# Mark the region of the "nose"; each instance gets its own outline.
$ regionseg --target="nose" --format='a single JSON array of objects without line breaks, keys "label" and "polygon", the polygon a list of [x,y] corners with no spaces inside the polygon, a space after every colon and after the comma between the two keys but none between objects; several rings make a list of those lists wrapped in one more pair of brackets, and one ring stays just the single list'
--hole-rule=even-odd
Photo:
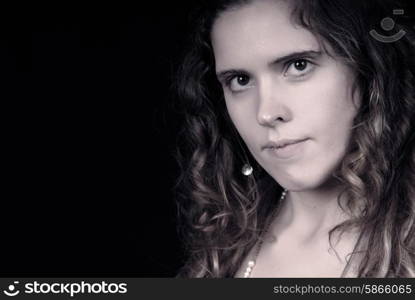
[{"label": "nose", "polygon": [[259,90],[258,99],[258,103],[257,119],[258,123],[262,126],[271,127],[275,127],[278,122],[285,122],[289,121],[290,117],[289,109],[283,100],[283,95],[279,93],[272,88],[266,89],[264,88]]}]

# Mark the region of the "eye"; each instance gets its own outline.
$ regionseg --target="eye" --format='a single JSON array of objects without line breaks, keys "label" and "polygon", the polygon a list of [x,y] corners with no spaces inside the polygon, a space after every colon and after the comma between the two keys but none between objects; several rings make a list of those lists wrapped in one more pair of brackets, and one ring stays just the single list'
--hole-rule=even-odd
[{"label": "eye", "polygon": [[285,72],[283,76],[292,77],[300,77],[304,76],[309,73],[314,69],[315,65],[314,63],[307,59],[296,59],[296,60],[289,62]]},{"label": "eye", "polygon": [[244,74],[239,74],[235,75],[229,77],[231,78],[226,79],[225,84],[232,92],[239,92],[247,89],[251,87],[251,79],[248,75]]}]

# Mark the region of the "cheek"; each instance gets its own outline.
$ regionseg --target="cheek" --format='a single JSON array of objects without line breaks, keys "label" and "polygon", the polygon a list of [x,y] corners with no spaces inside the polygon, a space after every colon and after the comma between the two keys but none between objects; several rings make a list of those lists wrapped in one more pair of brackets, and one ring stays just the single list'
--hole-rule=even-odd
[{"label": "cheek", "polygon": [[252,106],[252,102],[247,101],[245,102],[242,101],[237,103],[226,103],[228,113],[235,127],[242,139],[244,143],[257,161],[261,159],[258,155],[258,146],[263,140],[261,141],[262,132],[261,128],[257,123],[255,112],[255,107]]},{"label": "cheek", "polygon": [[252,112],[255,111],[246,103],[241,102],[236,104],[233,100],[228,101],[227,99],[226,104],[228,113],[234,125],[240,134],[244,139],[249,137],[252,133],[253,126],[252,122],[255,121],[254,116]]},{"label": "cheek", "polygon": [[303,103],[309,104],[298,108],[298,112],[301,111],[300,121],[302,127],[311,138],[311,142],[303,159],[297,164],[293,164],[286,169],[286,175],[292,183],[296,182],[298,188],[303,187],[316,187],[324,183],[336,169],[344,157],[350,139],[351,129],[356,112],[351,95],[350,91],[343,81],[335,84],[329,80],[330,85],[321,85],[317,88],[304,94],[307,95],[307,99],[302,98]]},{"label": "cheek", "polygon": [[308,122],[311,130],[310,134],[314,135],[315,141],[319,152],[328,160],[341,159],[345,152],[350,137],[351,129],[356,112],[353,101],[348,89],[339,85],[335,85],[330,88],[327,88],[321,92],[315,105],[309,109]]},{"label": "cheek", "polygon": [[309,162],[309,173],[313,173],[322,181],[335,171],[335,170],[341,162],[344,157],[350,139],[352,122],[354,114],[350,111],[338,110],[334,110],[318,123],[321,126],[316,126],[315,130],[316,134],[315,139],[314,150],[310,157],[314,157],[315,159],[310,159]]},{"label": "cheek", "polygon": [[346,139],[352,125],[355,116],[357,112],[355,105],[356,100],[352,97],[358,98],[358,95],[352,95],[352,77],[350,73],[343,69],[338,70],[333,67],[322,73],[318,79],[307,87],[303,92],[307,99],[302,99],[303,103],[308,103],[307,107],[302,107],[302,118],[306,119],[311,129],[321,137],[329,139],[329,144],[337,144],[337,141]]}]

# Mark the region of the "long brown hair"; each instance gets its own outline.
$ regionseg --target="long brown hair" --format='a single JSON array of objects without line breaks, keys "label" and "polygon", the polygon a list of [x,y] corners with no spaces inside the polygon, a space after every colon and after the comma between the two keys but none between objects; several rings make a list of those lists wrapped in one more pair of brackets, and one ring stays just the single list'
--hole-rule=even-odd
[{"label": "long brown hair", "polygon": [[[334,176],[343,183],[344,189],[338,200],[340,206],[351,211],[358,206],[363,208],[359,214],[332,229],[329,237],[336,231],[343,232],[352,227],[360,228],[360,237],[343,275],[359,253],[357,277],[415,277],[415,71],[414,55],[415,51],[413,23],[410,18],[401,17],[397,23],[397,30],[404,29],[406,33],[400,40],[393,43],[383,43],[370,36],[370,30],[378,27],[380,21],[397,7],[397,1],[374,0],[362,1],[348,0],[294,0],[292,14],[294,21],[309,30],[332,48],[335,54],[354,70],[362,102],[355,120],[347,153]],[[193,32],[190,39],[191,43],[176,76],[176,87],[179,103],[184,119],[179,138],[177,157],[181,170],[181,175],[177,182],[177,200],[181,232],[188,257],[178,277],[227,277],[234,276],[244,258],[257,241],[271,213],[279,203],[275,201],[283,189],[255,161],[242,141],[230,119],[225,106],[222,89],[215,76],[213,52],[210,41],[210,32],[214,21],[222,11],[251,2],[247,0],[207,0],[194,14]],[[255,176],[243,177],[240,172],[242,165],[248,161],[254,165]]]}]

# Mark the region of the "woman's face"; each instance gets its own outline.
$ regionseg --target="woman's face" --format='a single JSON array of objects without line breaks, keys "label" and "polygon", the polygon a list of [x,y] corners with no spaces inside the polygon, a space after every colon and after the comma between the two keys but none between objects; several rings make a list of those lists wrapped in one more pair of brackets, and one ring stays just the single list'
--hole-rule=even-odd
[{"label": "woman's face", "polygon": [[[319,188],[326,183],[344,156],[350,135],[352,125],[359,103],[358,95],[352,95],[353,73],[341,62],[323,53],[315,36],[307,30],[292,23],[290,16],[290,8],[286,1],[266,0],[258,0],[246,5],[225,11],[216,20],[213,26],[211,35],[216,65],[217,76],[223,87],[226,104],[230,117],[250,151],[261,166],[282,186],[290,190],[296,191]],[[291,143],[300,142],[284,146],[287,142]]]}]

